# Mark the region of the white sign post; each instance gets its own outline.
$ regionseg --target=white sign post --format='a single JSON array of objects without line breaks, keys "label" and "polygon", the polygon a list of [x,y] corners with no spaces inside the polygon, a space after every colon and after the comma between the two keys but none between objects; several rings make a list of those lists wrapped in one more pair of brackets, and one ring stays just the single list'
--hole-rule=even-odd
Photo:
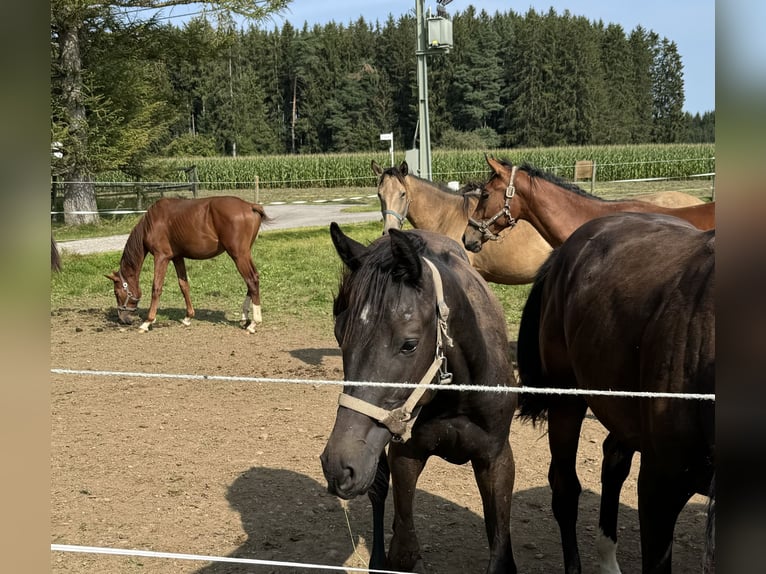
[{"label": "white sign post", "polygon": [[380,141],[390,141],[390,153],[391,167],[395,166],[394,165],[394,152],[393,135],[393,131],[388,133],[380,133]]}]

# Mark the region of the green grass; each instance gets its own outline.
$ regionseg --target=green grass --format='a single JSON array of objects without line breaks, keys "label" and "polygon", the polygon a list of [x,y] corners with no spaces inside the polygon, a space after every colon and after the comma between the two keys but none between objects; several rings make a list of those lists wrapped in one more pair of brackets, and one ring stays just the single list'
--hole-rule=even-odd
[{"label": "green grass", "polygon": [[[327,226],[296,230],[263,232],[254,245],[253,256],[260,273],[264,322],[288,326],[302,325],[306,327],[333,331],[332,302],[337,290],[342,265],[332,244]],[[86,308],[109,309],[116,306],[111,284],[103,275],[118,268],[121,252],[89,255],[63,254],[63,271],[51,277],[51,308]],[[246,287],[230,258],[223,255],[209,260],[187,262],[193,304],[198,312],[205,310],[224,314],[228,321],[237,322]],[[504,307],[511,337],[515,338],[519,317],[530,286],[506,286],[492,285]],[[169,269],[166,277],[157,320],[178,320],[184,316],[184,307],[174,271]],[[380,222],[343,225],[343,231],[366,245],[380,236]],[[139,314],[144,317],[148,308],[153,270],[153,260],[150,255],[145,262],[140,280],[143,295]]]}]

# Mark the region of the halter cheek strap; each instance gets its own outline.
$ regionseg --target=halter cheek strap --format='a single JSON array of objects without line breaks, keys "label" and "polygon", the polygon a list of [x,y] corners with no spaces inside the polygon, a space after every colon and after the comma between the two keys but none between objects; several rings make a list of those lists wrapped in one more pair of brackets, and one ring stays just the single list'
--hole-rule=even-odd
[{"label": "halter cheek strap", "polygon": [[508,219],[508,223],[507,228],[514,228],[518,221],[511,215],[510,208],[510,204],[514,196],[516,191],[514,182],[517,169],[517,165],[513,165],[510,180],[505,192],[505,201],[502,209],[488,220],[479,221],[469,217],[469,224],[481,233],[483,241],[492,240],[497,240],[500,238],[499,233],[492,232],[489,228],[492,225],[499,219],[505,215]]},{"label": "halter cheek strap", "polygon": [[[118,306],[117,309],[121,311],[129,311],[133,312],[137,310],[137,308],[140,298],[135,297],[130,290],[127,282],[124,278],[120,269],[118,272],[121,283],[123,288],[126,292],[126,298],[123,304]],[[128,307],[128,302],[131,300],[135,302],[135,307]]]},{"label": "halter cheek strap", "polygon": [[397,219],[398,223],[399,229],[401,229],[403,225],[407,215],[410,203],[409,197],[405,204],[404,210],[401,214],[395,211],[390,209],[386,209],[381,212],[383,216],[390,215]]},{"label": "halter cheek strap", "polygon": [[428,265],[432,273],[437,303],[437,340],[436,351],[434,360],[421,379],[418,385],[412,392],[403,405],[395,409],[387,410],[363,400],[344,393],[339,394],[338,404],[344,407],[366,415],[384,425],[392,433],[394,442],[406,442],[411,436],[411,431],[420,412],[420,402],[423,396],[429,390],[429,385],[438,377],[438,384],[451,384],[453,375],[447,371],[447,360],[444,351],[445,344],[451,347],[453,343],[447,332],[447,323],[449,316],[449,308],[444,300],[442,279],[437,269],[430,260],[423,258],[424,262]]}]

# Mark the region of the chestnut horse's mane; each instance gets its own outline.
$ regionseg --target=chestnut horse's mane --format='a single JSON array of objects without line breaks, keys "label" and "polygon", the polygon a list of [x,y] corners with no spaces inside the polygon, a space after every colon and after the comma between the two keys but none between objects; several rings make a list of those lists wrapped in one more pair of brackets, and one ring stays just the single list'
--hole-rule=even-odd
[{"label": "chestnut horse's mane", "polygon": [[140,266],[144,259],[146,254],[144,246],[144,240],[145,234],[151,226],[152,216],[152,209],[150,207],[131,232],[128,238],[122,254],[120,266],[122,268],[124,264],[129,267],[135,267]]},{"label": "chestnut horse's mane", "polygon": [[[601,201],[605,201],[604,200],[586,191],[574,183],[550,172],[545,171],[525,162],[517,167],[526,173],[533,180],[539,178],[581,196]],[[510,170],[513,166],[511,163],[505,160],[498,161]]]}]

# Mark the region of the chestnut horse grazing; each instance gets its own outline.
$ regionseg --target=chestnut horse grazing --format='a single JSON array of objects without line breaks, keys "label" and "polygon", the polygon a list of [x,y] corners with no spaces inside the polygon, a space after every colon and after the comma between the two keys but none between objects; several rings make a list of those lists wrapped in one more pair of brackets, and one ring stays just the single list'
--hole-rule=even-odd
[{"label": "chestnut horse grazing", "polygon": [[[510,514],[515,472],[513,453],[509,444],[510,424],[518,401],[514,392],[452,391],[449,383],[480,385],[492,388],[516,386],[509,359],[504,313],[490,288],[471,266],[463,248],[457,242],[442,235],[421,230],[401,231],[393,229],[367,247],[347,237],[334,222],[329,230],[336,249],[346,267],[334,305],[335,334],[342,351],[345,381],[407,383],[411,386],[346,385],[340,397],[335,424],[320,459],[330,492],[346,500],[367,492],[373,508],[373,535],[370,568],[422,572],[422,558],[413,520],[413,499],[418,478],[430,456],[437,455],[454,464],[471,462],[482,500],[490,553],[487,573],[516,572],[510,537]],[[394,502],[393,537],[386,557],[383,528],[384,508],[391,474]]]},{"label": "chestnut horse grazing", "polygon": [[[416,228],[441,233],[459,242],[478,199],[468,194],[464,197],[457,193],[428,180],[420,178],[410,173],[406,162],[402,162],[400,166],[383,169],[373,159],[372,170],[378,177],[378,195],[384,220],[384,234],[391,228],[400,229],[406,219]],[[469,253],[469,260],[485,280],[508,285],[532,283],[537,271],[550,253],[551,247],[528,222],[520,222],[516,227],[500,233],[500,240],[488,245],[477,254]]]},{"label": "chestnut horse grazing", "polygon": [[[105,276],[113,281],[119,320],[130,325],[141,296],[139,279],[146,254],[151,253],[154,260],[154,272],[151,303],[147,317],[140,327],[140,332],[146,332],[155,321],[168,263],[173,262],[186,306],[186,315],[182,323],[188,326],[194,316],[184,259],[210,259],[224,252],[228,253],[247,286],[247,293],[242,308],[241,322],[251,334],[262,320],[259,286],[259,274],[252,259],[251,250],[259,231],[261,223],[269,219],[261,205],[248,202],[236,197],[222,196],[202,199],[163,198],[154,203],[130,233],[121,258],[119,270]],[[248,321],[252,309],[252,322]]]},{"label": "chestnut horse grazing", "polygon": [[479,252],[486,241],[496,238],[501,230],[515,226],[520,219],[531,223],[540,234],[554,248],[562,244],[571,233],[586,221],[611,213],[626,212],[663,213],[684,219],[700,229],[707,230],[715,228],[715,203],[711,202],[687,207],[670,208],[640,200],[616,201],[606,201],[589,194],[577,186],[558,177],[527,165],[516,166],[506,161],[487,157],[486,160],[492,170],[492,174],[480,194],[480,199],[463,237],[466,248],[474,252]]},{"label": "chestnut horse grazing", "polygon": [[[582,225],[550,256],[534,283],[522,315],[518,341],[519,371],[523,387],[700,394],[700,399],[710,398],[715,390],[715,331],[714,294],[715,230],[703,231],[678,218],[660,214],[620,213],[595,219]],[[630,452],[641,452],[641,466],[638,479],[638,500],[643,573],[671,573],[673,534],[676,518],[693,493],[709,494],[714,468],[714,403],[708,400],[667,397],[630,398],[609,396],[523,393],[519,402],[521,418],[535,422],[547,418],[551,461],[549,473],[553,513],[560,527],[566,574],[581,572],[576,532],[578,498],[581,490],[575,464],[582,421],[588,406],[610,433],[608,437]],[[613,547],[603,537],[600,542],[601,558],[602,572],[619,572]],[[631,458],[618,458],[622,466],[613,472],[628,474]]]}]

